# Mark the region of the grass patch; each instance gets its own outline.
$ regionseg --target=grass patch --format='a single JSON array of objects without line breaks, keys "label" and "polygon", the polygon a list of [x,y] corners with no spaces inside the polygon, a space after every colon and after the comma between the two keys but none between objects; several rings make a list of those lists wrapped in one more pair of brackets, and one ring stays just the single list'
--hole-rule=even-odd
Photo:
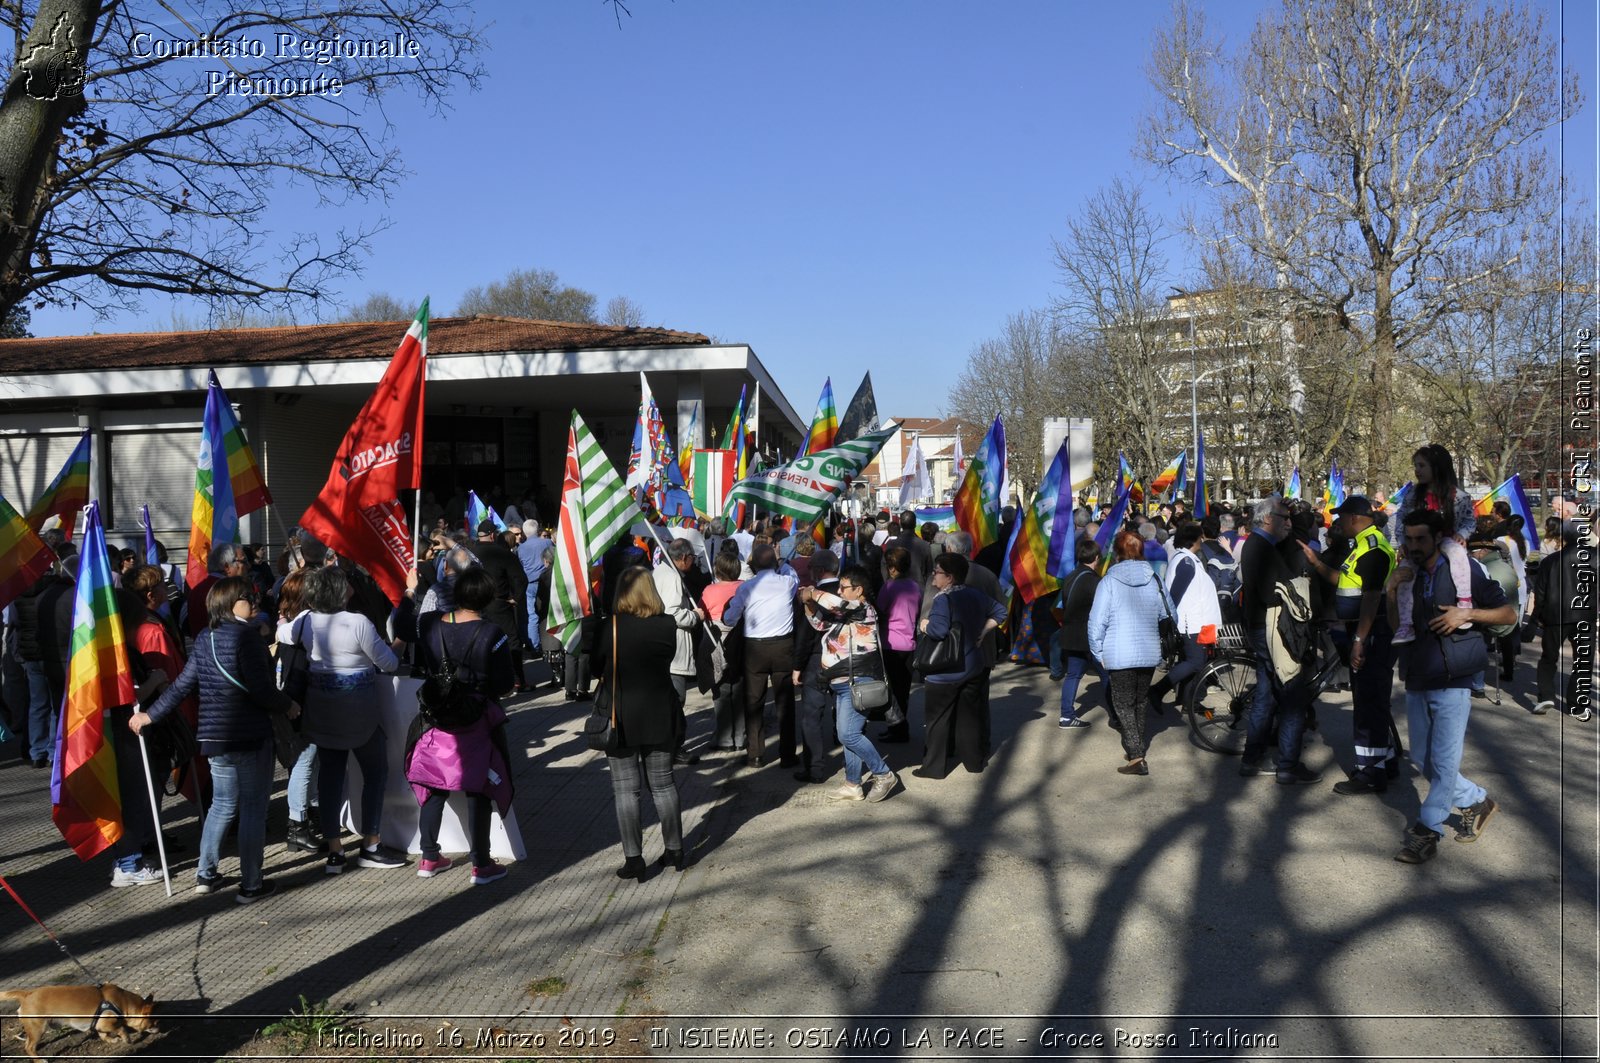
[{"label": "grass patch", "polygon": [[262,1030],[262,1035],[268,1037],[283,1036],[297,1041],[302,1048],[319,1043],[323,1039],[344,1028],[350,1019],[343,1008],[335,1008],[327,1001],[310,1002],[302,993],[299,997],[299,1008],[284,1018],[273,1023]]},{"label": "grass patch", "polygon": [[547,976],[529,983],[526,988],[528,994],[535,997],[549,995],[556,995],[565,991],[568,987],[567,981],[559,976]]}]

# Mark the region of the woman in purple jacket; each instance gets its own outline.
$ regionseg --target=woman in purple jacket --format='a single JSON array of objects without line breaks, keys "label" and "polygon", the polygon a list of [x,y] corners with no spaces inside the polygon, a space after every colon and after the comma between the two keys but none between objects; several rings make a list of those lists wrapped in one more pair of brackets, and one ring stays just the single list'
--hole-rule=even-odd
[{"label": "woman in purple jacket", "polygon": [[418,877],[430,878],[453,867],[453,861],[442,854],[438,840],[447,794],[458,791],[466,794],[472,865],[471,884],[482,885],[505,877],[507,869],[493,860],[490,851],[491,801],[503,817],[509,812],[512,792],[504,727],[507,717],[497,698],[506,695],[515,685],[515,669],[508,638],[500,627],[484,618],[481,611],[496,600],[493,578],[481,567],[473,565],[455,579],[453,611],[425,613],[418,622],[418,653],[423,670],[437,676],[447,655],[459,680],[470,684],[483,711],[472,723],[449,730],[426,726],[407,750],[406,776],[421,807],[419,821],[422,857],[417,870]]}]

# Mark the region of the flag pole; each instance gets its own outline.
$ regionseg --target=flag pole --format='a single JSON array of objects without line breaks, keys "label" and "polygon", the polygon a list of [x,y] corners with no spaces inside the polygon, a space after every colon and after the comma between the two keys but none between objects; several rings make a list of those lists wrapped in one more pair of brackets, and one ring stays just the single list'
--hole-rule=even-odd
[{"label": "flag pole", "polygon": [[[159,810],[145,736],[141,733],[137,735],[148,794],[150,800],[154,829],[167,897],[172,898],[173,892],[161,825]],[[198,794],[198,779],[196,782]]]}]

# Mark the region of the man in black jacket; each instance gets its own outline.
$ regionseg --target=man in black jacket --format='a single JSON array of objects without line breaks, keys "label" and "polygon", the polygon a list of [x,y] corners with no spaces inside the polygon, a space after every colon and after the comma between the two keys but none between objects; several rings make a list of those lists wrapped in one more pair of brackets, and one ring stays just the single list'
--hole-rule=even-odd
[{"label": "man in black jacket", "polygon": [[513,553],[499,538],[494,524],[486,519],[477,527],[477,540],[467,545],[494,583],[495,600],[483,612],[484,618],[495,624],[507,635],[513,658],[516,694],[524,691],[523,649],[524,643],[516,615],[516,602],[526,596],[528,581],[522,565]]},{"label": "man in black jacket", "polygon": [[[1593,639],[1578,639],[1584,623],[1596,616],[1596,547],[1583,545],[1578,524],[1569,520],[1561,525],[1560,549],[1543,557],[1535,574],[1533,611],[1541,630],[1541,651],[1537,669],[1536,715],[1556,707],[1557,680],[1563,643],[1572,642],[1573,664],[1566,678],[1563,710],[1579,721],[1592,719],[1594,687],[1592,667],[1582,654],[1593,646]],[[1580,675],[1587,679],[1580,686]]]},{"label": "man in black jacket", "polygon": [[1243,614],[1248,640],[1256,658],[1256,689],[1247,720],[1247,738],[1239,773],[1249,778],[1273,769],[1266,763],[1266,745],[1273,716],[1278,716],[1278,753],[1275,766],[1275,779],[1284,786],[1318,781],[1321,774],[1302,765],[1300,755],[1310,708],[1309,691],[1294,683],[1281,691],[1276,688],[1268,647],[1267,610],[1277,603],[1277,585],[1290,583],[1293,576],[1280,545],[1286,543],[1291,533],[1291,512],[1287,501],[1275,495],[1256,503],[1253,512],[1254,530],[1241,549],[1240,570]]},{"label": "man in black jacket", "polygon": [[46,768],[53,757],[54,722],[64,693],[64,660],[60,658],[61,639],[56,625],[55,606],[64,593],[70,603],[73,582],[58,571],[59,565],[53,567],[17,599],[14,612],[18,631],[18,657],[27,680],[28,698],[26,758],[37,768]]},{"label": "man in black jacket", "polygon": [[[799,721],[803,744],[800,769],[793,775],[796,780],[806,783],[822,783],[829,777],[821,765],[833,745],[830,724],[830,713],[834,706],[833,694],[821,686],[821,634],[811,626],[805,615],[803,603],[797,598],[795,602],[795,629],[793,660],[793,682],[798,693]],[[817,591],[838,594],[839,559],[830,551],[818,551],[812,555],[809,571]]]}]

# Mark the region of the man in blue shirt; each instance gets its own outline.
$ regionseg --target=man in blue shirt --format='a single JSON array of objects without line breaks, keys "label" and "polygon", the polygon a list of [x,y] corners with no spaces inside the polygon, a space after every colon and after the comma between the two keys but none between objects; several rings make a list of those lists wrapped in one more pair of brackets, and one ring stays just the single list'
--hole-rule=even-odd
[{"label": "man in blue shirt", "polygon": [[[1445,822],[1453,808],[1461,809],[1456,841],[1475,842],[1498,806],[1484,789],[1459,773],[1475,676],[1487,666],[1487,650],[1481,632],[1485,626],[1516,621],[1516,605],[1508,603],[1504,591],[1475,560],[1471,565],[1471,589],[1456,589],[1439,547],[1447,536],[1443,514],[1418,508],[1405,516],[1403,545],[1412,565],[1398,567],[1385,586],[1390,626],[1398,625],[1398,595],[1412,593],[1417,636],[1407,649],[1406,697],[1411,755],[1429,783],[1416,824],[1411,827],[1395,860],[1418,865],[1435,857]],[[1472,608],[1457,607],[1457,600],[1470,597]],[[1476,629],[1460,630],[1466,624],[1476,625]]]}]

